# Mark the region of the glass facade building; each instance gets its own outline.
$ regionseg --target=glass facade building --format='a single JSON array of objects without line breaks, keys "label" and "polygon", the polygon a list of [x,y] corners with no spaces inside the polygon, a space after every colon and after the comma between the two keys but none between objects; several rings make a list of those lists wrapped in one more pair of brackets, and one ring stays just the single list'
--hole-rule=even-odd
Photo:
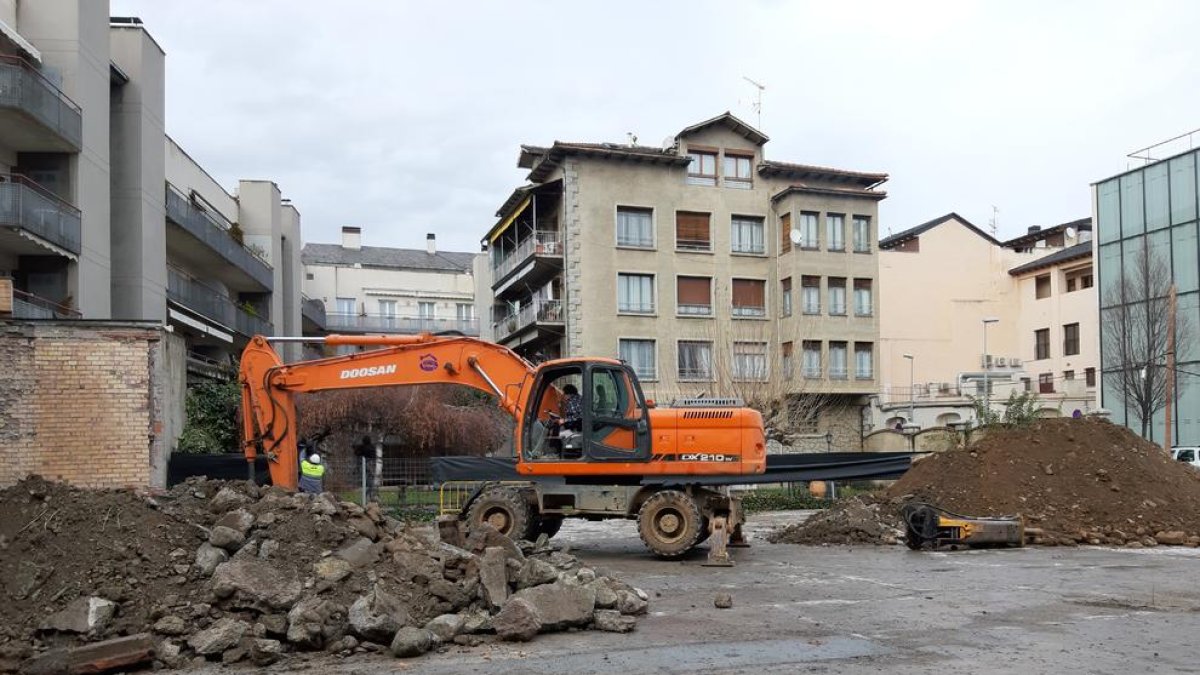
[{"label": "glass facade building", "polygon": [[[1180,344],[1177,351],[1181,357],[1176,365],[1176,385],[1172,440],[1174,445],[1200,445],[1200,240],[1198,232],[1197,170],[1200,166],[1200,150],[1192,150],[1109,178],[1094,184],[1095,255],[1101,326],[1112,325],[1121,304],[1121,279],[1138,271],[1145,251],[1151,264],[1168,268],[1177,291],[1177,312],[1191,327],[1190,344]],[[1101,405],[1112,412],[1112,420],[1139,432],[1142,426],[1133,404],[1123,400],[1116,375],[1121,369],[1121,358],[1101,338]],[[1156,412],[1148,437],[1157,443],[1163,441],[1165,410]],[[1165,367],[1165,356],[1156,363]]]}]

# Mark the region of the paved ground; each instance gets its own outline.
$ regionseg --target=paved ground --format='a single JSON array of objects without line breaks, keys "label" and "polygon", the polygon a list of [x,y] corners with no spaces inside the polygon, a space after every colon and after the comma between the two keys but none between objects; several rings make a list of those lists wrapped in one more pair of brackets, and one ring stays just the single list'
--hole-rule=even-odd
[{"label": "paved ground", "polygon": [[[590,523],[569,521],[556,541],[568,542],[581,558],[599,568],[611,570],[651,594],[651,611],[633,634],[575,633],[544,635],[525,645],[497,643],[466,650],[456,648],[410,661],[354,660],[342,663],[346,672],[465,673],[747,673],[833,672],[842,673],[1009,672],[1044,673],[1056,670],[1093,673],[1200,672],[1200,549],[1031,549],[945,553],[913,553],[904,548],[803,547],[755,542],[752,549],[735,551],[736,568],[702,568],[703,554],[683,562],[664,563],[645,554],[631,522]],[[750,535],[802,517],[797,511],[755,517]],[[734,608],[718,611],[711,602],[719,590],[733,594]],[[318,669],[330,670],[327,660]]]}]

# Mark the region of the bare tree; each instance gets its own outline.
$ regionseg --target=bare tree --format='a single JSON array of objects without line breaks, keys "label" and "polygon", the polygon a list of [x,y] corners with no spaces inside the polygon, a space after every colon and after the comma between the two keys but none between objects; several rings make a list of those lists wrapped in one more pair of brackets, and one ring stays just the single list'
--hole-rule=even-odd
[{"label": "bare tree", "polygon": [[[1169,333],[1170,299],[1172,280],[1168,264],[1152,255],[1148,246],[1143,246],[1130,265],[1123,269],[1116,282],[1103,291],[1101,308],[1101,339],[1104,358],[1102,375],[1140,422],[1142,437],[1149,437],[1153,416],[1165,407],[1167,402],[1167,364]],[[1174,341],[1177,361],[1184,360],[1190,345],[1193,326],[1188,315],[1179,315],[1176,320]]]}]

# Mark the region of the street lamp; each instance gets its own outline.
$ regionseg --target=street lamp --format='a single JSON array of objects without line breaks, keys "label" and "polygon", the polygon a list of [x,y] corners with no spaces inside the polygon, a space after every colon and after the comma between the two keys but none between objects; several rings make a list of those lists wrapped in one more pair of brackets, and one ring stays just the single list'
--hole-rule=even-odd
[{"label": "street lamp", "polygon": [[825,438],[827,445],[827,452],[831,452],[832,449],[833,435],[831,431],[827,431],[824,438]]},{"label": "street lamp", "polygon": [[989,375],[991,362],[988,357],[987,334],[987,328],[989,324],[996,323],[1000,320],[994,317],[982,318],[983,329],[984,377],[984,403],[985,421],[987,416],[990,416],[990,390]]},{"label": "street lamp", "polygon": [[909,360],[910,364],[910,395],[909,418],[909,424],[915,424],[915,357],[911,354],[905,353],[902,358]]}]

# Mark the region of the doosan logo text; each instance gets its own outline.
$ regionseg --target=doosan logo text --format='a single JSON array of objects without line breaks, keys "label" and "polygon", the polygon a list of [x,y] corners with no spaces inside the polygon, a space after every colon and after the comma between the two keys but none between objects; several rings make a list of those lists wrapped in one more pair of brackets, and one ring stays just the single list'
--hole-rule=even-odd
[{"label": "doosan logo text", "polygon": [[374,376],[395,374],[397,367],[394,363],[390,365],[376,366],[341,370],[340,379],[350,379]]}]

